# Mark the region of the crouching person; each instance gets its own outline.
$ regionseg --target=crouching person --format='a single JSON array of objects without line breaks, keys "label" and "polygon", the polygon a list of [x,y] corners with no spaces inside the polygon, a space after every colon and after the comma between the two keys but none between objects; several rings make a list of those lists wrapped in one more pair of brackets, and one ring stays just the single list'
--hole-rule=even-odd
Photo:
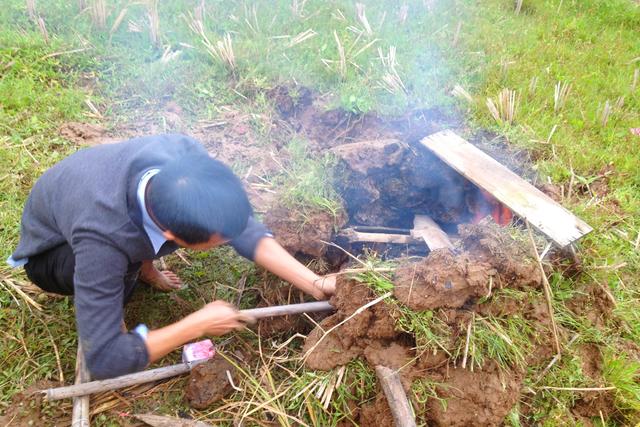
[{"label": "crouching person", "polygon": [[13,267],[23,266],[30,280],[45,291],[74,296],[77,329],[91,376],[96,379],[118,376],[140,370],[185,343],[206,335],[218,336],[243,326],[246,319],[232,306],[222,301],[214,301],[177,322],[153,331],[141,325],[131,331],[123,331],[123,307],[130,297],[139,279],[163,291],[180,288],[180,279],[172,272],[156,270],[151,261],[181,248],[206,250],[228,243],[241,255],[253,261],[319,300],[331,295],[335,286],[335,280],[321,278],[298,262],[279,245],[265,227],[253,218],[250,204],[240,181],[229,168],[212,158],[198,142],[184,135],[158,135],[80,150],[52,167],[34,185],[23,211],[20,242],[8,261]]}]

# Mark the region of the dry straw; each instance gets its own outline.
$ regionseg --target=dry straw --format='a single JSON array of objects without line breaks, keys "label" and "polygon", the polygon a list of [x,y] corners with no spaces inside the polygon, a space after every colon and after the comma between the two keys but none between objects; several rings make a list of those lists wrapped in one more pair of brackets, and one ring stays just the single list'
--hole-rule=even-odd
[{"label": "dry straw", "polygon": [[106,5],[105,0],[92,0],[90,4],[90,13],[93,25],[97,28],[102,29],[106,28],[106,22],[107,16]]},{"label": "dry straw", "polygon": [[406,88],[397,71],[396,48],[395,46],[390,46],[388,54],[384,56],[382,49],[378,47],[378,54],[384,68],[384,72],[380,82],[382,88],[393,94],[399,94],[406,93]]},{"label": "dry straw", "polygon": [[149,22],[149,34],[152,44],[156,46],[160,46],[160,26],[158,8],[158,0],[148,0],[146,5]]},{"label": "dry straw", "polygon": [[506,88],[500,91],[496,99],[488,98],[486,104],[491,115],[497,123],[501,125],[513,123],[516,117],[519,103],[519,96],[515,90]]},{"label": "dry straw", "polygon": [[563,82],[559,81],[555,86],[554,91],[554,111],[556,114],[564,107],[569,96],[571,92],[571,87],[572,89],[571,83],[567,82]]},{"label": "dry straw", "polygon": [[214,45],[208,37],[204,29],[203,21],[189,14],[190,19],[188,21],[189,28],[197,35],[198,35],[207,52],[212,58],[220,63],[231,72],[234,73],[237,71],[237,65],[231,35],[226,32],[222,39],[217,41]]},{"label": "dry straw", "polygon": [[473,103],[474,101],[472,97],[467,90],[466,90],[461,86],[457,84],[456,84],[452,90],[451,93],[454,97],[465,100],[469,103]]},{"label": "dry straw", "polygon": [[365,5],[359,2],[355,4],[357,17],[359,22],[361,23],[367,36],[369,36],[373,35],[373,32],[371,27],[368,21],[365,10]]}]

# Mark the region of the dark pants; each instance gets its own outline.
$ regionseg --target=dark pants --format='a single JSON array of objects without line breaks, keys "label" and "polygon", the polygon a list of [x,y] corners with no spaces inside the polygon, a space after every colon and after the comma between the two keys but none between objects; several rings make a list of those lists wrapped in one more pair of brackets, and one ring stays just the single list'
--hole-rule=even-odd
[{"label": "dark pants", "polygon": [[[40,254],[29,257],[29,261],[24,267],[26,273],[30,280],[44,291],[64,295],[74,295],[74,289],[73,280],[75,265],[75,258],[71,246],[65,243]],[[142,263],[136,263],[130,265],[127,273],[124,279],[124,303],[128,302],[136,286],[136,281]]]}]

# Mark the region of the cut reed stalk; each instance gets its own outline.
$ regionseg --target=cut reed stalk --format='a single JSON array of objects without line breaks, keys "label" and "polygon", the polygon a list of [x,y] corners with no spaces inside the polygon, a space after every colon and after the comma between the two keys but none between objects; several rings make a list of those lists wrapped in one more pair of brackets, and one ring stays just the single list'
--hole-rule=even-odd
[{"label": "cut reed stalk", "polygon": [[571,90],[571,83],[567,82],[559,82],[555,85],[554,94],[554,112],[557,114],[564,106],[570,94]]}]

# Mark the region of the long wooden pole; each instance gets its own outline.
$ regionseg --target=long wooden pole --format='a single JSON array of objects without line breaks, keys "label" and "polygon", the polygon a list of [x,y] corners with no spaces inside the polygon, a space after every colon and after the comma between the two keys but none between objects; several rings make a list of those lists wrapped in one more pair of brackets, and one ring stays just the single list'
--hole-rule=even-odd
[{"label": "long wooden pole", "polygon": [[396,427],[416,427],[415,417],[409,402],[402,386],[399,374],[395,371],[384,366],[378,365],[375,368],[376,374],[381,385],[390,407],[394,421]]},{"label": "long wooden pole", "polygon": [[[72,420],[71,427],[90,427],[90,396],[88,395],[81,396],[74,397],[73,401],[72,416]],[[77,353],[75,378],[75,384],[87,383],[90,379],[89,371],[88,371],[81,346],[79,343]]]},{"label": "long wooden pole", "polygon": [[[198,362],[189,364],[183,363],[149,370],[126,375],[110,379],[94,381],[63,387],[47,389],[42,391],[48,400],[56,400],[88,395],[168,378],[189,372]],[[240,310],[241,313],[249,315],[256,319],[305,313],[329,311],[334,310],[327,300],[315,302],[305,303]]]}]

